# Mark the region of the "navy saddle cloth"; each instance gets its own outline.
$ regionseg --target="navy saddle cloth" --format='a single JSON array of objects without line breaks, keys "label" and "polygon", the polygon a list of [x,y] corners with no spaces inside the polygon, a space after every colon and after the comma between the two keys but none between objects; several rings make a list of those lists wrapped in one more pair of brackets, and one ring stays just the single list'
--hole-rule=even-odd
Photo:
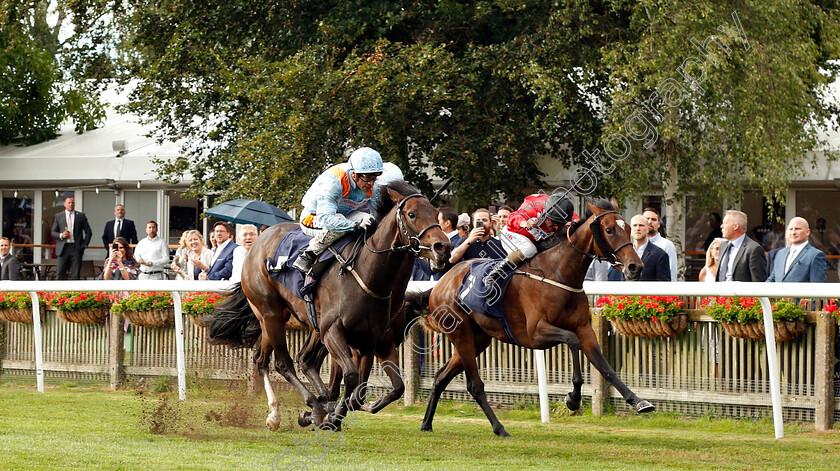
[{"label": "navy saddle cloth", "polygon": [[[310,293],[316,284],[318,280],[310,278],[309,283],[305,283],[304,274],[293,268],[293,264],[302,251],[306,249],[312,237],[304,234],[299,226],[284,237],[279,244],[272,259],[266,259],[269,275],[290,290],[296,297],[303,299],[306,294]],[[355,240],[355,233],[351,232],[330,246],[339,253],[351,242]],[[316,265],[334,258],[333,252],[327,250],[321,254],[316,262]]]},{"label": "navy saddle cloth", "polygon": [[506,290],[514,274],[510,271],[504,276],[496,279],[489,287],[484,285],[484,279],[491,270],[501,263],[506,263],[505,259],[483,260],[471,263],[469,272],[465,277],[457,292],[457,301],[467,312],[474,310],[499,321],[507,336],[517,344],[519,344],[512,332],[503,311],[502,301]]}]

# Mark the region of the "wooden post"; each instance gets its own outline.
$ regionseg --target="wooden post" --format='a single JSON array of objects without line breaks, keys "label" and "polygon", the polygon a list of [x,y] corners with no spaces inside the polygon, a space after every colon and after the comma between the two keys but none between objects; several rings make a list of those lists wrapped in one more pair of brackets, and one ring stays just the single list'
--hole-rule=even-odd
[{"label": "wooden post", "polygon": [[820,431],[831,430],[834,410],[834,383],[833,379],[835,354],[835,322],[832,314],[823,311],[818,314],[816,319],[815,346],[815,399],[816,403],[815,414],[815,430]]},{"label": "wooden post", "polygon": [[417,400],[419,389],[420,377],[419,372],[420,354],[418,348],[423,329],[419,326],[414,326],[409,332],[403,343],[404,355],[404,360],[403,371],[406,377],[404,379],[405,386],[404,399],[404,405],[409,406],[414,404]]},{"label": "wooden post", "polygon": [[124,337],[125,333],[123,328],[124,320],[121,316],[110,314],[108,320],[110,326],[109,331],[109,361],[110,387],[111,391],[119,389],[122,385],[125,378],[124,361]]},{"label": "wooden post", "polygon": [[[591,368],[591,378],[593,391],[592,396],[592,414],[595,416],[600,416],[604,414],[608,393],[609,384],[603,376],[595,368]],[[591,310],[592,326],[597,340],[601,348],[605,358],[608,358],[608,339],[607,334],[609,326],[609,322],[605,319],[599,310]],[[582,361],[586,361],[584,356],[581,352]]]},{"label": "wooden post", "polygon": [[247,376],[248,390],[254,395],[258,395],[265,391],[263,378],[260,374],[259,369],[255,361],[249,361],[246,374]]},{"label": "wooden post", "polygon": [[5,322],[0,322],[0,377],[2,377],[3,367],[3,359],[5,355]]}]

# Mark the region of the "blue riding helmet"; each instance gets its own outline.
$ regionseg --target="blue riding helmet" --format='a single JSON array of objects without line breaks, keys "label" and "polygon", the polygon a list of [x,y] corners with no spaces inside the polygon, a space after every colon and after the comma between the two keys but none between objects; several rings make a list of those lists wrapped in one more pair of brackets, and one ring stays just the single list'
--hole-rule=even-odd
[{"label": "blue riding helmet", "polygon": [[350,156],[349,161],[352,171],[358,174],[382,173],[384,171],[382,158],[379,153],[373,149],[368,147],[363,147],[355,150]]},{"label": "blue riding helmet", "polygon": [[376,183],[379,185],[386,185],[396,180],[404,180],[404,176],[402,172],[397,165],[390,162],[384,162],[383,165],[383,173],[377,178]]}]

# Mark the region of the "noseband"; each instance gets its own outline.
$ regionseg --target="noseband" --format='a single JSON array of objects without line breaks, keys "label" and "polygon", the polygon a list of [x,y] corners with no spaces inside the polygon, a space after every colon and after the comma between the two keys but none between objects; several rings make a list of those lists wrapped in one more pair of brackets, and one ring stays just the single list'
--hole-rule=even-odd
[{"label": "noseband", "polygon": [[595,216],[589,227],[596,245],[604,256],[600,256],[594,253],[585,252],[577,248],[571,240],[570,235],[571,223],[567,223],[567,229],[566,233],[568,242],[574,250],[592,259],[596,259],[599,261],[605,261],[615,268],[624,266],[616,257],[616,253],[625,247],[633,243],[629,241],[614,249],[612,249],[606,241],[600,219],[603,216],[610,214],[619,214],[619,212],[614,210],[610,210]]},{"label": "noseband", "polygon": [[409,200],[416,197],[424,197],[419,193],[415,193],[404,197],[397,205],[396,219],[401,236],[408,241],[403,245],[393,245],[390,248],[382,250],[375,250],[367,246],[367,234],[365,237],[365,245],[371,253],[400,252],[407,251],[418,257],[422,250],[431,250],[432,247],[422,246],[420,240],[425,233],[429,230],[436,227],[441,228],[440,223],[435,223],[431,224],[422,230],[418,232],[412,228],[404,218],[402,214],[405,203]]}]

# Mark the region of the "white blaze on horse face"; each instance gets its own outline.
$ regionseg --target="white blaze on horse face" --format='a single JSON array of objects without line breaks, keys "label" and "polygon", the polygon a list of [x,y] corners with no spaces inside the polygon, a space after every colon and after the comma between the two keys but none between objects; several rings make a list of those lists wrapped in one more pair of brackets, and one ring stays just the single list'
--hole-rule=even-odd
[{"label": "white blaze on horse face", "polygon": [[625,221],[622,219],[616,219],[616,224],[623,230],[625,230]]}]

